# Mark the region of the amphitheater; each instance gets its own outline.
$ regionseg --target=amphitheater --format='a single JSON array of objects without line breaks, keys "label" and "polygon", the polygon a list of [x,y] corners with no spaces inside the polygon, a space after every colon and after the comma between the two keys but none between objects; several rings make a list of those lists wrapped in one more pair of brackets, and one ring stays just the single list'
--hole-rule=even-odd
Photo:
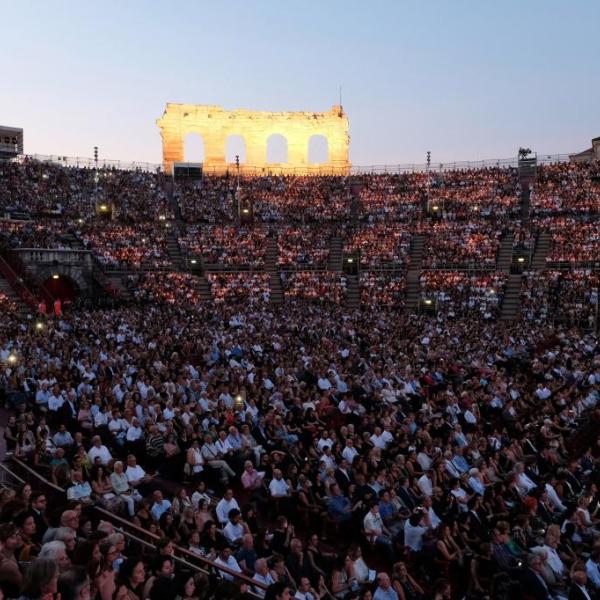
[{"label": "amphitheater", "polygon": [[[163,141],[163,165],[19,154],[0,163],[0,386],[4,439],[0,501],[0,547],[11,568],[0,568],[0,584],[6,598],[20,596],[29,569],[44,568],[37,555],[85,567],[94,598],[170,598],[564,598],[569,585],[597,586],[590,573],[598,564],[600,348],[598,344],[600,269],[600,137],[583,153],[550,156],[523,151],[513,159],[437,164],[358,167],[348,161],[348,121],[340,105],[325,113],[247,113],[169,104],[159,124]],[[269,164],[267,139],[284,122],[288,128],[289,159]],[[207,139],[205,164],[185,164],[182,139],[190,131]],[[242,131],[246,134],[247,161],[239,166],[223,158],[227,135]],[[329,158],[313,167],[306,154],[312,135],[329,136]]]}]

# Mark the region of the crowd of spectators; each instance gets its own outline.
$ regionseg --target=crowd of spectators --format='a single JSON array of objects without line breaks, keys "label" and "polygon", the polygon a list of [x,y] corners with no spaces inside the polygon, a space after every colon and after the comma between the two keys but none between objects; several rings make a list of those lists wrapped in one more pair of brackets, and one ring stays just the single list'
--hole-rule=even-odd
[{"label": "crowd of spectators", "polygon": [[537,172],[537,178],[531,194],[532,214],[541,216],[556,215],[591,215],[600,213],[600,167],[583,163],[566,162],[539,166]]},{"label": "crowd of spectators", "polygon": [[523,319],[530,321],[543,322],[550,319],[556,319],[592,327],[597,317],[598,292],[600,284],[600,273],[587,269],[575,269],[571,270],[548,270],[541,272],[528,271],[523,274],[521,297],[521,307]]},{"label": "crowd of spectators", "polygon": [[474,272],[437,270],[423,273],[420,278],[421,302],[426,306],[434,307],[439,313],[451,318],[465,318],[472,317],[478,314],[485,320],[495,319],[498,315],[500,305],[502,301],[507,276],[501,272]]},{"label": "crowd of spectators", "polygon": [[241,227],[212,225],[204,227],[190,226],[185,234],[179,238],[179,243],[185,255],[201,257],[204,263],[213,265],[232,266],[242,266],[259,267],[264,265],[267,243],[267,231],[259,227],[247,228]]},{"label": "crowd of spectators", "polygon": [[17,306],[15,302],[6,294],[4,292],[0,292],[0,314],[14,312],[17,310]]},{"label": "crowd of spectators", "polygon": [[339,233],[330,227],[326,226],[285,226],[278,230],[277,235],[278,257],[277,263],[281,268],[296,267],[323,268],[327,266],[330,252],[330,239]]},{"label": "crowd of spectators", "polygon": [[406,282],[405,274],[363,271],[360,275],[359,281],[361,305],[365,310],[375,311],[382,307],[399,310],[403,309],[404,305]]},{"label": "crowd of spectators", "polygon": [[158,304],[165,304],[194,307],[202,301],[202,289],[198,277],[187,273],[164,272],[148,272],[128,275],[126,281],[126,287],[131,290],[135,301],[143,303]]},{"label": "crowd of spectators", "polygon": [[22,221],[0,220],[0,247],[11,248],[43,248],[66,249],[71,247],[71,238],[65,237],[65,233],[69,232],[72,224],[62,221]]},{"label": "crowd of spectators", "polygon": [[347,236],[344,246],[344,253],[349,254],[359,253],[361,268],[374,268],[386,266],[406,266],[409,260],[411,238],[406,228],[401,225],[379,223],[361,227]]},{"label": "crowd of spectators", "polygon": [[78,225],[77,234],[86,249],[90,249],[107,269],[166,269],[172,266],[168,253],[167,242],[168,230],[165,225],[159,222],[139,223],[135,225],[125,225],[117,223],[108,223],[101,221],[91,221]]},{"label": "crowd of spectators", "polygon": [[546,263],[563,263],[578,264],[585,263],[600,264],[600,229],[596,220],[584,221],[570,217],[551,217],[539,220],[536,224],[540,230],[550,233],[551,237],[550,251],[546,257]]},{"label": "crowd of spectators", "polygon": [[285,298],[291,300],[300,299],[323,303],[344,304],[347,292],[346,278],[338,273],[322,271],[312,271],[310,272],[300,272],[280,273]]},{"label": "crowd of spectators", "polygon": [[[11,414],[5,430],[7,450],[66,489],[66,502],[51,502],[29,484],[1,495],[0,584],[6,597],[64,592],[74,579],[91,590],[85,598],[206,598],[212,583],[189,572],[170,557],[179,546],[266,585],[253,591],[268,598],[312,598],[397,597],[519,597],[519,588],[557,598],[577,584],[593,594],[600,585],[596,539],[597,406],[600,384],[597,337],[550,325],[493,324],[470,319],[443,321],[425,316],[399,316],[395,311],[347,312],[333,306],[296,303],[280,308],[264,305],[186,309],[173,305],[74,313],[49,321],[43,337],[11,316],[0,323],[0,387]],[[89,510],[96,505],[125,516],[155,538],[155,551],[145,552]],[[216,598],[243,598],[247,591],[223,571]],[[44,566],[48,573],[30,593],[31,570]]]},{"label": "crowd of spectators", "polygon": [[211,293],[214,301],[218,303],[229,303],[246,302],[251,305],[260,302],[269,302],[270,298],[270,278],[268,274],[262,273],[253,273],[242,272],[238,273],[213,273],[206,275],[211,289]]},{"label": "crowd of spectators", "polygon": [[207,177],[198,182],[180,184],[175,194],[175,198],[180,207],[183,218],[189,223],[205,223],[209,224],[230,223],[233,219],[233,197],[235,189],[234,181],[227,177]]},{"label": "crowd of spectators", "polygon": [[470,221],[461,223],[440,222],[431,224],[427,223],[419,224],[418,231],[426,236],[423,253],[423,268],[495,268],[502,232],[496,226],[484,222]]}]

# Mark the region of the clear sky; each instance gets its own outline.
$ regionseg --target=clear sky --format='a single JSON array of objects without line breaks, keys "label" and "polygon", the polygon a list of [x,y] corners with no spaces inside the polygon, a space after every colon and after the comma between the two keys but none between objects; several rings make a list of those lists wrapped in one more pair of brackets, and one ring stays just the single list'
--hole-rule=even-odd
[{"label": "clear sky", "polygon": [[573,152],[588,148],[592,137],[600,135],[600,1],[515,0],[346,1],[227,0],[222,2],[106,0],[102,2],[0,0],[2,47],[0,54],[0,124],[24,127],[26,152],[91,157],[93,145],[99,145],[101,158],[160,162],[161,144],[155,121],[162,113],[166,102],[198,103],[268,110],[327,110],[338,101],[338,85],[343,85],[343,105],[350,118],[351,160],[356,165],[424,162],[425,152],[431,149],[433,161],[512,157],[521,144],[543,153]]}]

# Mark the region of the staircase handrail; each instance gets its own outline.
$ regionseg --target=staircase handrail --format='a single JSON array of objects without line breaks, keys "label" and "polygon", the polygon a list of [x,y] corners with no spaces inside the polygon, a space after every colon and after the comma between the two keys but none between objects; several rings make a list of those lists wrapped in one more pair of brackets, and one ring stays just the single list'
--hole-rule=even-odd
[{"label": "staircase handrail", "polygon": [[37,300],[35,297],[25,284],[22,278],[17,275],[17,274],[11,266],[1,254],[0,256],[0,271],[13,289],[27,305],[34,309],[37,307]]}]

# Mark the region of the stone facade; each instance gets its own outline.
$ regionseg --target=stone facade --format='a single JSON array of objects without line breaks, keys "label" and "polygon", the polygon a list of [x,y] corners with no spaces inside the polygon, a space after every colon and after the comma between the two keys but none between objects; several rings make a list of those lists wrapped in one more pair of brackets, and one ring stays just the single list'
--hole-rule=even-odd
[{"label": "stone facade", "polygon": [[592,139],[592,147],[582,152],[576,154],[570,155],[570,160],[573,162],[582,162],[586,163],[593,162],[600,162],[600,137],[595,137],[597,138]]},{"label": "stone facade", "polygon": [[[308,112],[282,112],[252,111],[243,109],[228,111],[219,106],[168,103],[163,115],[157,122],[162,138],[164,171],[172,173],[173,163],[184,162],[184,139],[187,134],[196,133],[202,136],[205,149],[204,170],[209,173],[221,173],[234,170],[236,165],[226,163],[225,150],[227,138],[232,135],[240,135],[246,144],[246,162],[240,165],[240,170],[246,174],[282,173],[307,174],[348,174],[350,169],[348,119],[341,106],[333,106],[330,111],[318,113]],[[272,134],[280,134],[287,140],[288,158],[287,163],[267,163],[267,141]],[[328,141],[328,162],[317,165],[309,165],[308,154],[309,141],[313,135],[323,135]]]}]

